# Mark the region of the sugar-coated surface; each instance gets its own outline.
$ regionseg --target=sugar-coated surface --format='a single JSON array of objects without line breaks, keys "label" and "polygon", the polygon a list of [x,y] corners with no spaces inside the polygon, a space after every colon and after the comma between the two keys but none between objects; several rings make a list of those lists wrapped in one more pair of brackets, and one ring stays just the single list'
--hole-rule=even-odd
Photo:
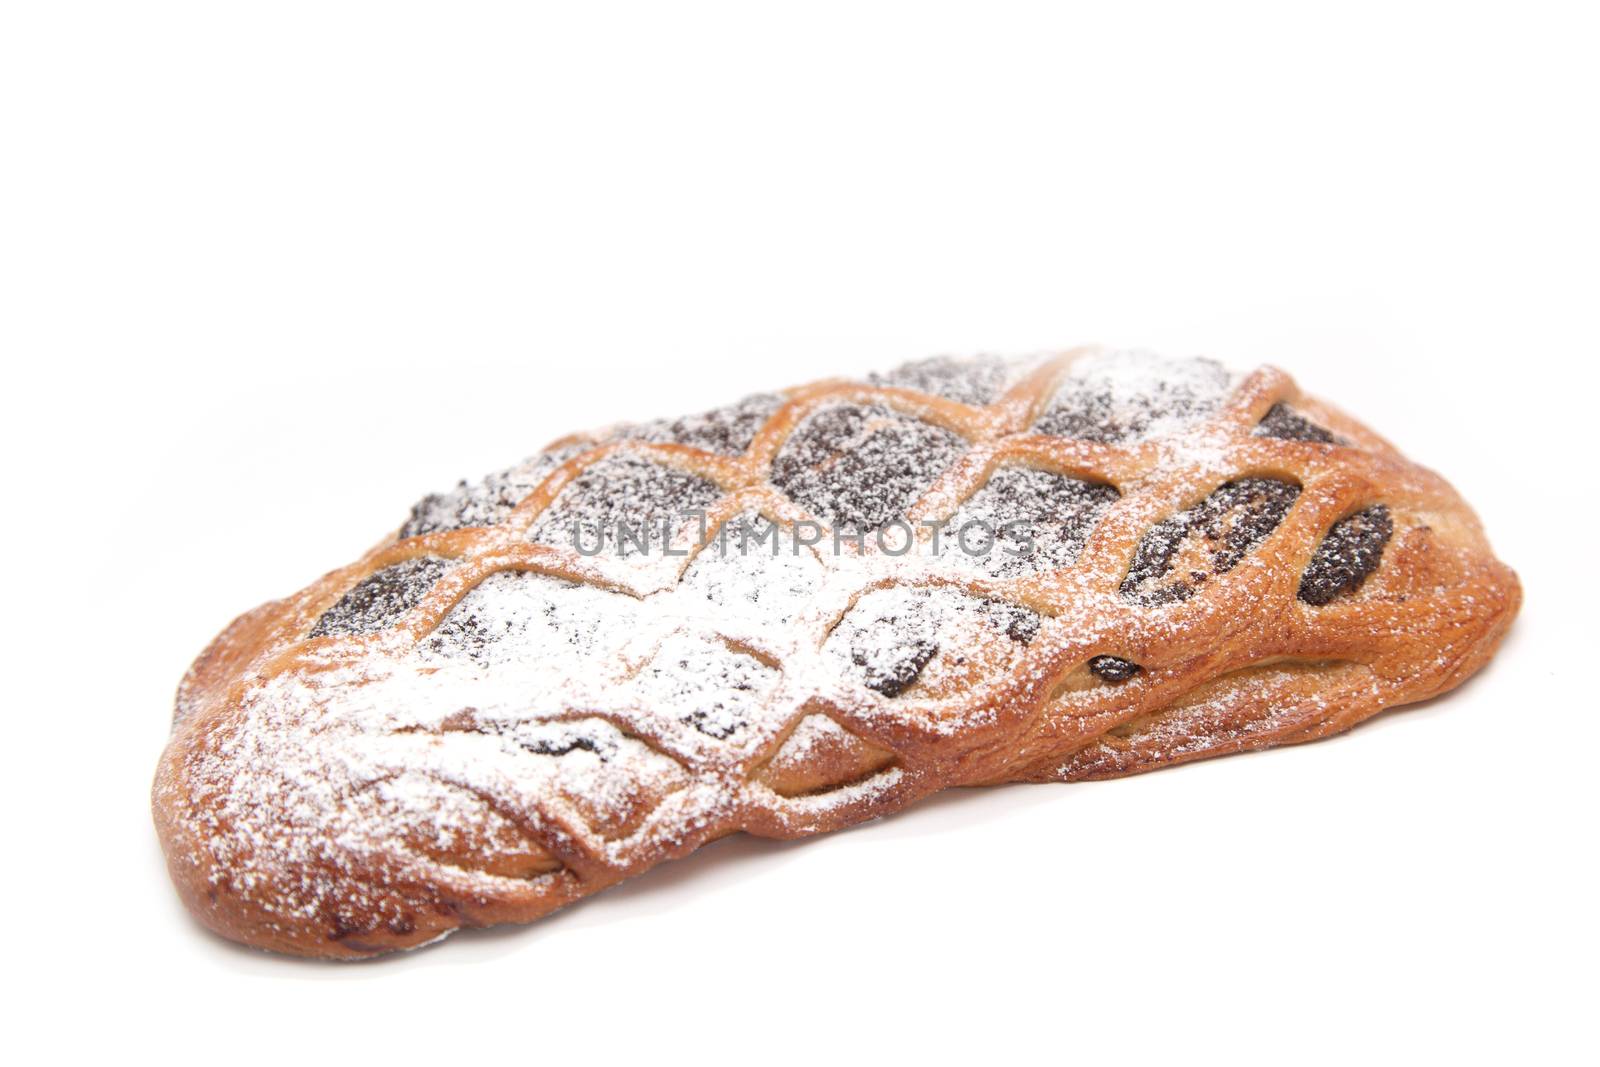
[{"label": "sugar-coated surface", "polygon": [[[1237,380],[1210,360],[1173,361],[1143,353],[1100,353],[1075,363],[1020,434],[1156,447],[1148,479],[1177,466],[1215,476],[1220,487],[1198,505],[1170,514],[1147,529],[1120,585],[1090,579],[1077,564],[1093,534],[1128,488],[1014,460],[996,465],[950,502],[940,543],[918,534],[907,552],[833,545],[750,508],[710,525],[726,489],[677,460],[637,447],[666,442],[725,457],[741,453],[784,402],[770,393],[695,416],[623,427],[560,447],[416,505],[401,538],[499,527],[560,469],[559,491],[505,543],[554,547],[568,560],[621,569],[618,588],[513,567],[479,579],[419,641],[393,628],[423,602],[455,564],[426,555],[381,570],[357,583],[313,625],[311,636],[363,635],[373,643],[361,658],[261,679],[244,697],[241,714],[190,756],[220,874],[263,907],[349,924],[348,911],[385,915],[385,900],[350,900],[350,886],[318,875],[367,864],[394,877],[438,878],[438,856],[466,851],[476,858],[450,878],[495,880],[520,864],[544,878],[552,866],[540,843],[568,839],[602,862],[623,868],[653,834],[686,834],[746,800],[727,768],[757,766],[781,746],[789,762],[849,740],[849,729],[814,706],[845,708],[858,724],[910,722],[946,738],[994,721],[995,707],[973,697],[1014,674],[1044,631],[1089,635],[1131,601],[1155,612],[1236,566],[1285,519],[1299,486],[1228,470],[1225,433],[1206,426]],[[799,417],[766,469],[769,487],[827,527],[864,533],[900,523],[976,445],[958,432],[888,402],[828,401]],[[869,380],[966,405],[994,404],[1037,366],[1037,360],[921,360]],[[1317,588],[1339,595],[1373,570],[1388,534],[1370,516],[1329,534]],[[1052,618],[966,583],[1052,575],[1072,605]],[[795,814],[854,802],[897,785],[904,770],[891,766],[790,799]],[[1142,665],[1107,654],[1089,663],[1094,684],[1139,686]],[[1281,412],[1262,431],[1322,443],[1311,424]],[[688,543],[699,551],[677,562],[665,550]]]},{"label": "sugar-coated surface", "polygon": [[874,530],[905,516],[906,509],[960,456],[964,443],[956,434],[881,406],[838,403],[812,414],[791,433],[773,463],[770,477],[773,484],[810,513],[833,525],[855,530]]},{"label": "sugar-coated surface", "polygon": [[1216,410],[1233,381],[1224,366],[1210,359],[1170,359],[1144,352],[1112,352],[1092,355],[1080,361],[1035,425],[1037,432],[1105,443],[1123,443],[1162,436],[1182,429]]}]

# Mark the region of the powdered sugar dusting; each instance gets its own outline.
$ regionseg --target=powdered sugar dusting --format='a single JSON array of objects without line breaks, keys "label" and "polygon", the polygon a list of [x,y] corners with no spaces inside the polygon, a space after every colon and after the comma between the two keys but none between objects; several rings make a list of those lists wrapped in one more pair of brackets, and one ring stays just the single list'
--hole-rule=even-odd
[{"label": "powdered sugar dusting", "polygon": [[783,402],[783,396],[775,393],[764,393],[747,397],[731,405],[684,417],[658,419],[643,423],[621,425],[612,432],[610,439],[679,444],[725,455],[736,455],[748,448],[755,435]]},{"label": "powdered sugar dusting", "polygon": [[1141,351],[1096,352],[1077,361],[1048,408],[1036,422],[1035,431],[1103,443],[1127,443],[1176,433],[1215,411],[1236,381],[1220,363],[1207,359],[1171,359]]},{"label": "powdered sugar dusting", "polygon": [[792,432],[772,464],[770,481],[790,498],[827,523],[854,530],[871,531],[904,517],[907,508],[958,458],[965,444],[957,434],[879,405],[833,403],[813,413]]},{"label": "powdered sugar dusting", "polygon": [[889,371],[868,375],[869,384],[906,389],[971,405],[990,405],[1042,361],[1039,357],[980,356],[964,358],[941,356],[906,363]]},{"label": "powdered sugar dusting", "polygon": [[825,567],[811,547],[799,544],[792,528],[778,526],[757,513],[746,510],[724,524],[694,560],[681,580],[685,589],[702,594],[707,604],[698,606],[702,612],[714,609],[723,618],[747,620],[746,626],[777,627],[799,615],[820,592],[825,578]]},{"label": "powdered sugar dusting", "polygon": [[778,670],[745,653],[736,650],[718,640],[675,633],[663,642],[647,666],[634,677],[634,688],[640,701],[657,713],[669,715],[716,740],[725,740],[747,729],[769,703],[768,699],[778,683]]},{"label": "powdered sugar dusting", "polygon": [[827,642],[825,652],[832,657],[837,672],[886,697],[896,697],[916,686],[937,692],[941,682],[956,674],[971,674],[974,667],[987,676],[1002,673],[1019,659],[1023,648],[1036,636],[1041,622],[1034,612],[1015,605],[974,596],[950,587],[898,587],[870,591],[862,597],[840,623]]},{"label": "powdered sugar dusting", "polygon": [[803,762],[814,753],[846,742],[853,736],[835,721],[824,714],[811,714],[802,719],[793,730],[780,751],[785,759],[795,762]]},{"label": "powdered sugar dusting", "polygon": [[1093,527],[1108,506],[1120,496],[1114,487],[1032,468],[1008,467],[997,470],[948,520],[939,543],[940,557],[960,567],[997,576],[1013,576],[1069,566],[1075,561]]},{"label": "powdered sugar dusting", "polygon": [[[915,721],[940,740],[961,737],[1001,713],[988,695],[1061,634],[1092,635],[1115,613],[1155,611],[1192,595],[1201,563],[1211,578],[1231,570],[1282,523],[1300,487],[1231,470],[1233,431],[1211,422],[1238,381],[1213,362],[1112,351],[1077,361],[1031,428],[1021,403],[981,412],[893,395],[821,403],[796,424],[773,458],[695,467],[707,457],[649,445],[671,443],[738,457],[786,401],[769,393],[697,416],[639,424],[558,449],[416,505],[402,537],[499,524],[564,464],[605,441],[616,450],[578,470],[520,538],[493,533],[522,556],[475,584],[420,641],[392,627],[423,603],[453,563],[426,557],[381,569],[347,590],[314,631],[333,640],[300,668],[256,677],[229,720],[186,753],[193,817],[227,888],[285,916],[317,917],[338,931],[404,926],[408,902],[371,887],[451,882],[488,891],[503,880],[552,878],[565,862],[622,871],[666,842],[737,826],[736,814],[758,804],[741,778],[780,748],[790,762],[831,750],[890,721]],[[1202,503],[1148,523],[1128,571],[1111,579],[1082,565],[1086,546],[1129,487],[1026,465],[1060,447],[1035,433],[1121,446],[1144,441],[1142,478],[1179,469],[1222,486]],[[947,472],[946,486],[962,482],[968,449],[995,447],[999,414],[1013,412],[1006,439],[1036,450],[947,491],[954,507],[941,550],[900,557],[886,551],[830,552],[750,508],[719,530],[698,530],[694,521],[737,489],[782,515],[778,494],[824,525],[872,531],[904,517]],[[869,381],[972,405],[992,404],[1025,377],[1037,361],[933,359],[903,366]],[[773,818],[803,820],[901,790],[916,767],[893,762],[785,802]],[[623,592],[542,572],[555,547],[562,559],[673,561],[658,584],[615,580]],[[1371,513],[1330,541],[1354,546],[1328,564],[1330,597],[1360,584],[1389,535]],[[972,521],[999,535],[982,553],[956,535]],[[1019,578],[1029,578],[1050,600],[1015,603]],[[710,539],[681,561],[665,551],[704,535]],[[343,636],[366,639],[360,658],[341,658]],[[1135,695],[1148,677],[1127,663],[1126,692]],[[1293,423],[1297,441],[1328,442]]]},{"label": "powdered sugar dusting", "polygon": [[533,524],[529,539],[589,554],[605,554],[624,558],[658,554],[694,525],[694,513],[702,512],[723,495],[714,482],[639,456],[623,454],[608,457],[587,468],[571,482]]},{"label": "powdered sugar dusting", "polygon": [[420,655],[427,661],[468,659],[484,667],[545,658],[578,662],[614,655],[624,639],[627,619],[635,606],[627,595],[532,572],[508,571],[489,576],[468,593],[421,644]]},{"label": "powdered sugar dusting", "polygon": [[491,474],[472,484],[464,480],[452,491],[428,495],[416,504],[398,536],[403,539],[430,533],[480,526],[493,526],[504,520],[514,507],[530,494],[562,463],[580,454],[591,446],[585,443],[573,443],[543,452],[505,470]]}]

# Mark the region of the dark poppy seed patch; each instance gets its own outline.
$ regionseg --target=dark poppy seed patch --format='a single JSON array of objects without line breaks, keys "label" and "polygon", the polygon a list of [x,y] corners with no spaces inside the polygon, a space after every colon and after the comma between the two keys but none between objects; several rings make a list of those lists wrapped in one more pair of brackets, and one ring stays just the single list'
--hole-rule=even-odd
[{"label": "dark poppy seed patch", "polygon": [[844,404],[828,406],[807,417],[791,434],[773,461],[769,479],[779,490],[820,519],[844,530],[870,532],[904,517],[906,511],[961,454],[966,443],[954,433],[877,405]]},{"label": "dark poppy seed patch", "polygon": [[[1198,504],[1157,524],[1141,540],[1120,590],[1123,597],[1147,607],[1187,600],[1210,578],[1230,571],[1280,524],[1301,491],[1297,485],[1273,478],[1244,478],[1224,484]],[[1188,564],[1183,573],[1171,574],[1180,555]]]},{"label": "dark poppy seed patch", "polygon": [[448,492],[431,494],[416,503],[398,535],[399,539],[464,528],[493,526],[503,521],[516,506],[536,489],[559,465],[591,446],[585,443],[578,443],[538,454],[513,467],[488,475],[474,484],[462,480],[456,488]]},{"label": "dark poppy seed patch", "polygon": [[[995,471],[986,483],[955,512],[941,532],[940,553],[1002,578],[1068,566],[1076,561],[1091,531],[1106,510],[1121,494],[1112,486],[1027,467],[1004,467]],[[962,537],[963,528],[969,532],[964,544]]]},{"label": "dark poppy seed patch", "polygon": [[422,600],[450,565],[446,560],[423,556],[383,568],[356,584],[319,618],[310,633],[310,637],[358,635],[376,632],[390,627]]},{"label": "dark poppy seed patch", "polygon": [[1271,407],[1253,431],[1254,435],[1279,439],[1330,444],[1342,442],[1330,431],[1312,422],[1283,403],[1279,401]]},{"label": "dark poppy seed patch", "polygon": [[939,644],[930,637],[912,635],[896,642],[884,653],[883,649],[873,650],[866,646],[853,646],[851,650],[852,663],[863,669],[863,684],[887,697],[896,697],[913,683],[923,669],[939,650]]},{"label": "dark poppy seed patch", "polygon": [[867,380],[873,386],[906,389],[976,406],[992,404],[1026,369],[1028,361],[990,356],[959,358],[944,356],[908,362],[886,372],[872,373]]},{"label": "dark poppy seed patch", "polygon": [[1208,359],[1169,360],[1143,353],[1107,353],[1080,360],[1059,387],[1049,406],[1035,422],[1034,432],[1107,444],[1128,443],[1176,432],[1216,411],[1231,385],[1231,376],[1221,364]]},{"label": "dark poppy seed patch", "polygon": [[784,398],[774,392],[747,397],[733,404],[701,413],[677,418],[667,418],[623,426],[616,431],[615,438],[649,442],[678,444],[724,455],[738,455],[748,449],[755,436],[782,404]]},{"label": "dark poppy seed patch", "polygon": [[530,540],[593,555],[628,557],[638,555],[659,556],[669,537],[690,528],[697,536],[695,513],[702,513],[722,496],[720,488],[709,480],[635,455],[612,455],[590,466],[570,482],[534,523],[529,532]]},{"label": "dark poppy seed patch", "polygon": [[1379,504],[1360,511],[1334,524],[1320,543],[1301,580],[1298,591],[1299,600],[1319,607],[1357,589],[1380,564],[1384,549],[1393,534],[1393,521],[1386,506]]},{"label": "dark poppy seed patch", "polygon": [[1127,680],[1143,670],[1140,665],[1124,659],[1107,655],[1099,655],[1090,659],[1088,664],[1090,672],[1107,682],[1119,683]]}]

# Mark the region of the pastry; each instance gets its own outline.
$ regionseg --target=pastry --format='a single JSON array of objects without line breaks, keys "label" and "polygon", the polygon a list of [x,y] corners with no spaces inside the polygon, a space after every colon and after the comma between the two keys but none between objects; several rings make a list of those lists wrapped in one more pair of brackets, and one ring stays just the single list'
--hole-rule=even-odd
[{"label": "pastry", "polygon": [[891,813],[945,786],[1101,778],[1340,732],[1385,708],[1427,698],[1457,685],[1491,656],[1521,602],[1516,575],[1493,556],[1474,514],[1444,481],[1272,367],[1237,376],[1211,360],[1087,350],[1036,359],[926,359],[858,382],[833,381],[752,397],[716,411],[564,438],[521,464],[418,502],[400,529],[352,564],[238,618],[201,654],[184,679],[152,794],[155,820],[177,890],[201,923],[247,945],[311,956],[354,958],[427,943],[462,927],[527,921],[734,831],[787,839]]}]

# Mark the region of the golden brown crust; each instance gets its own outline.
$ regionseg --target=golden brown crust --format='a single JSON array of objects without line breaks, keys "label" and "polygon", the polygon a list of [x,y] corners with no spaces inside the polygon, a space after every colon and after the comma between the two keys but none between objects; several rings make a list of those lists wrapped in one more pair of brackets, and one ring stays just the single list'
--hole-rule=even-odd
[{"label": "golden brown crust", "polygon": [[[250,945],[304,955],[352,958],[422,944],[459,927],[529,920],[732,831],[791,838],[890,813],[935,790],[955,785],[1106,777],[1338,732],[1385,708],[1428,698],[1459,684],[1491,656],[1521,602],[1516,575],[1493,557],[1475,516],[1445,482],[1336,409],[1300,394],[1286,374],[1268,367],[1247,375],[1177,448],[1166,438],[1111,444],[1031,432],[1072,364],[1072,354],[1044,362],[985,407],[899,388],[829,381],[789,392],[741,455],[720,455],[679,444],[597,439],[558,466],[501,523],[388,541],[293,596],[240,616],[198,659],[180,686],[174,732],[157,772],[152,806],[173,879],[188,908],[213,931]],[[643,767],[621,790],[550,786],[534,795],[505,784],[501,773],[465,774],[435,755],[487,744],[505,728],[462,706],[429,721],[383,728],[399,754],[384,773],[350,771],[308,718],[331,707],[321,681],[411,654],[485,578],[524,569],[641,599],[672,590],[693,562],[675,557],[633,566],[526,539],[528,528],[576,477],[610,455],[637,455],[717,483],[709,527],[752,509],[782,525],[815,518],[768,479],[774,459],[806,416],[843,400],[883,407],[958,434],[966,449],[907,510],[910,521],[947,518],[999,469],[1015,464],[1114,485],[1122,494],[1098,517],[1073,565],[1026,575],[943,575],[921,583],[1029,608],[1044,622],[1023,648],[978,627],[964,638],[962,661],[928,671],[898,700],[838,687],[785,695],[787,709],[746,743],[719,746],[643,710],[609,709],[598,717]],[[1292,507],[1235,568],[1201,582],[1186,600],[1152,605],[1118,594],[1142,537],[1232,479],[1274,478],[1300,487]],[[308,637],[316,622],[358,581],[398,562],[427,556],[455,561],[428,593],[390,628],[367,634]],[[1379,502],[1394,519],[1380,566],[1352,592],[1317,607],[1297,597],[1297,586],[1330,526]],[[869,551],[854,558],[856,588],[792,622],[797,652],[765,633],[725,634],[720,638],[788,681],[788,657],[812,656],[861,598],[901,582],[890,561]],[[1286,402],[1347,444],[1275,439],[1251,432],[1277,403]],[[1094,656],[1115,656],[1140,670],[1111,683],[1089,671]],[[272,686],[294,686],[312,712],[273,703]],[[359,679],[336,687],[342,701],[382,691]],[[546,721],[579,721],[588,705],[543,711]],[[264,750],[263,723],[286,724]],[[249,809],[238,805],[241,787],[258,786]],[[298,779],[279,772],[286,763],[312,769]]]}]

